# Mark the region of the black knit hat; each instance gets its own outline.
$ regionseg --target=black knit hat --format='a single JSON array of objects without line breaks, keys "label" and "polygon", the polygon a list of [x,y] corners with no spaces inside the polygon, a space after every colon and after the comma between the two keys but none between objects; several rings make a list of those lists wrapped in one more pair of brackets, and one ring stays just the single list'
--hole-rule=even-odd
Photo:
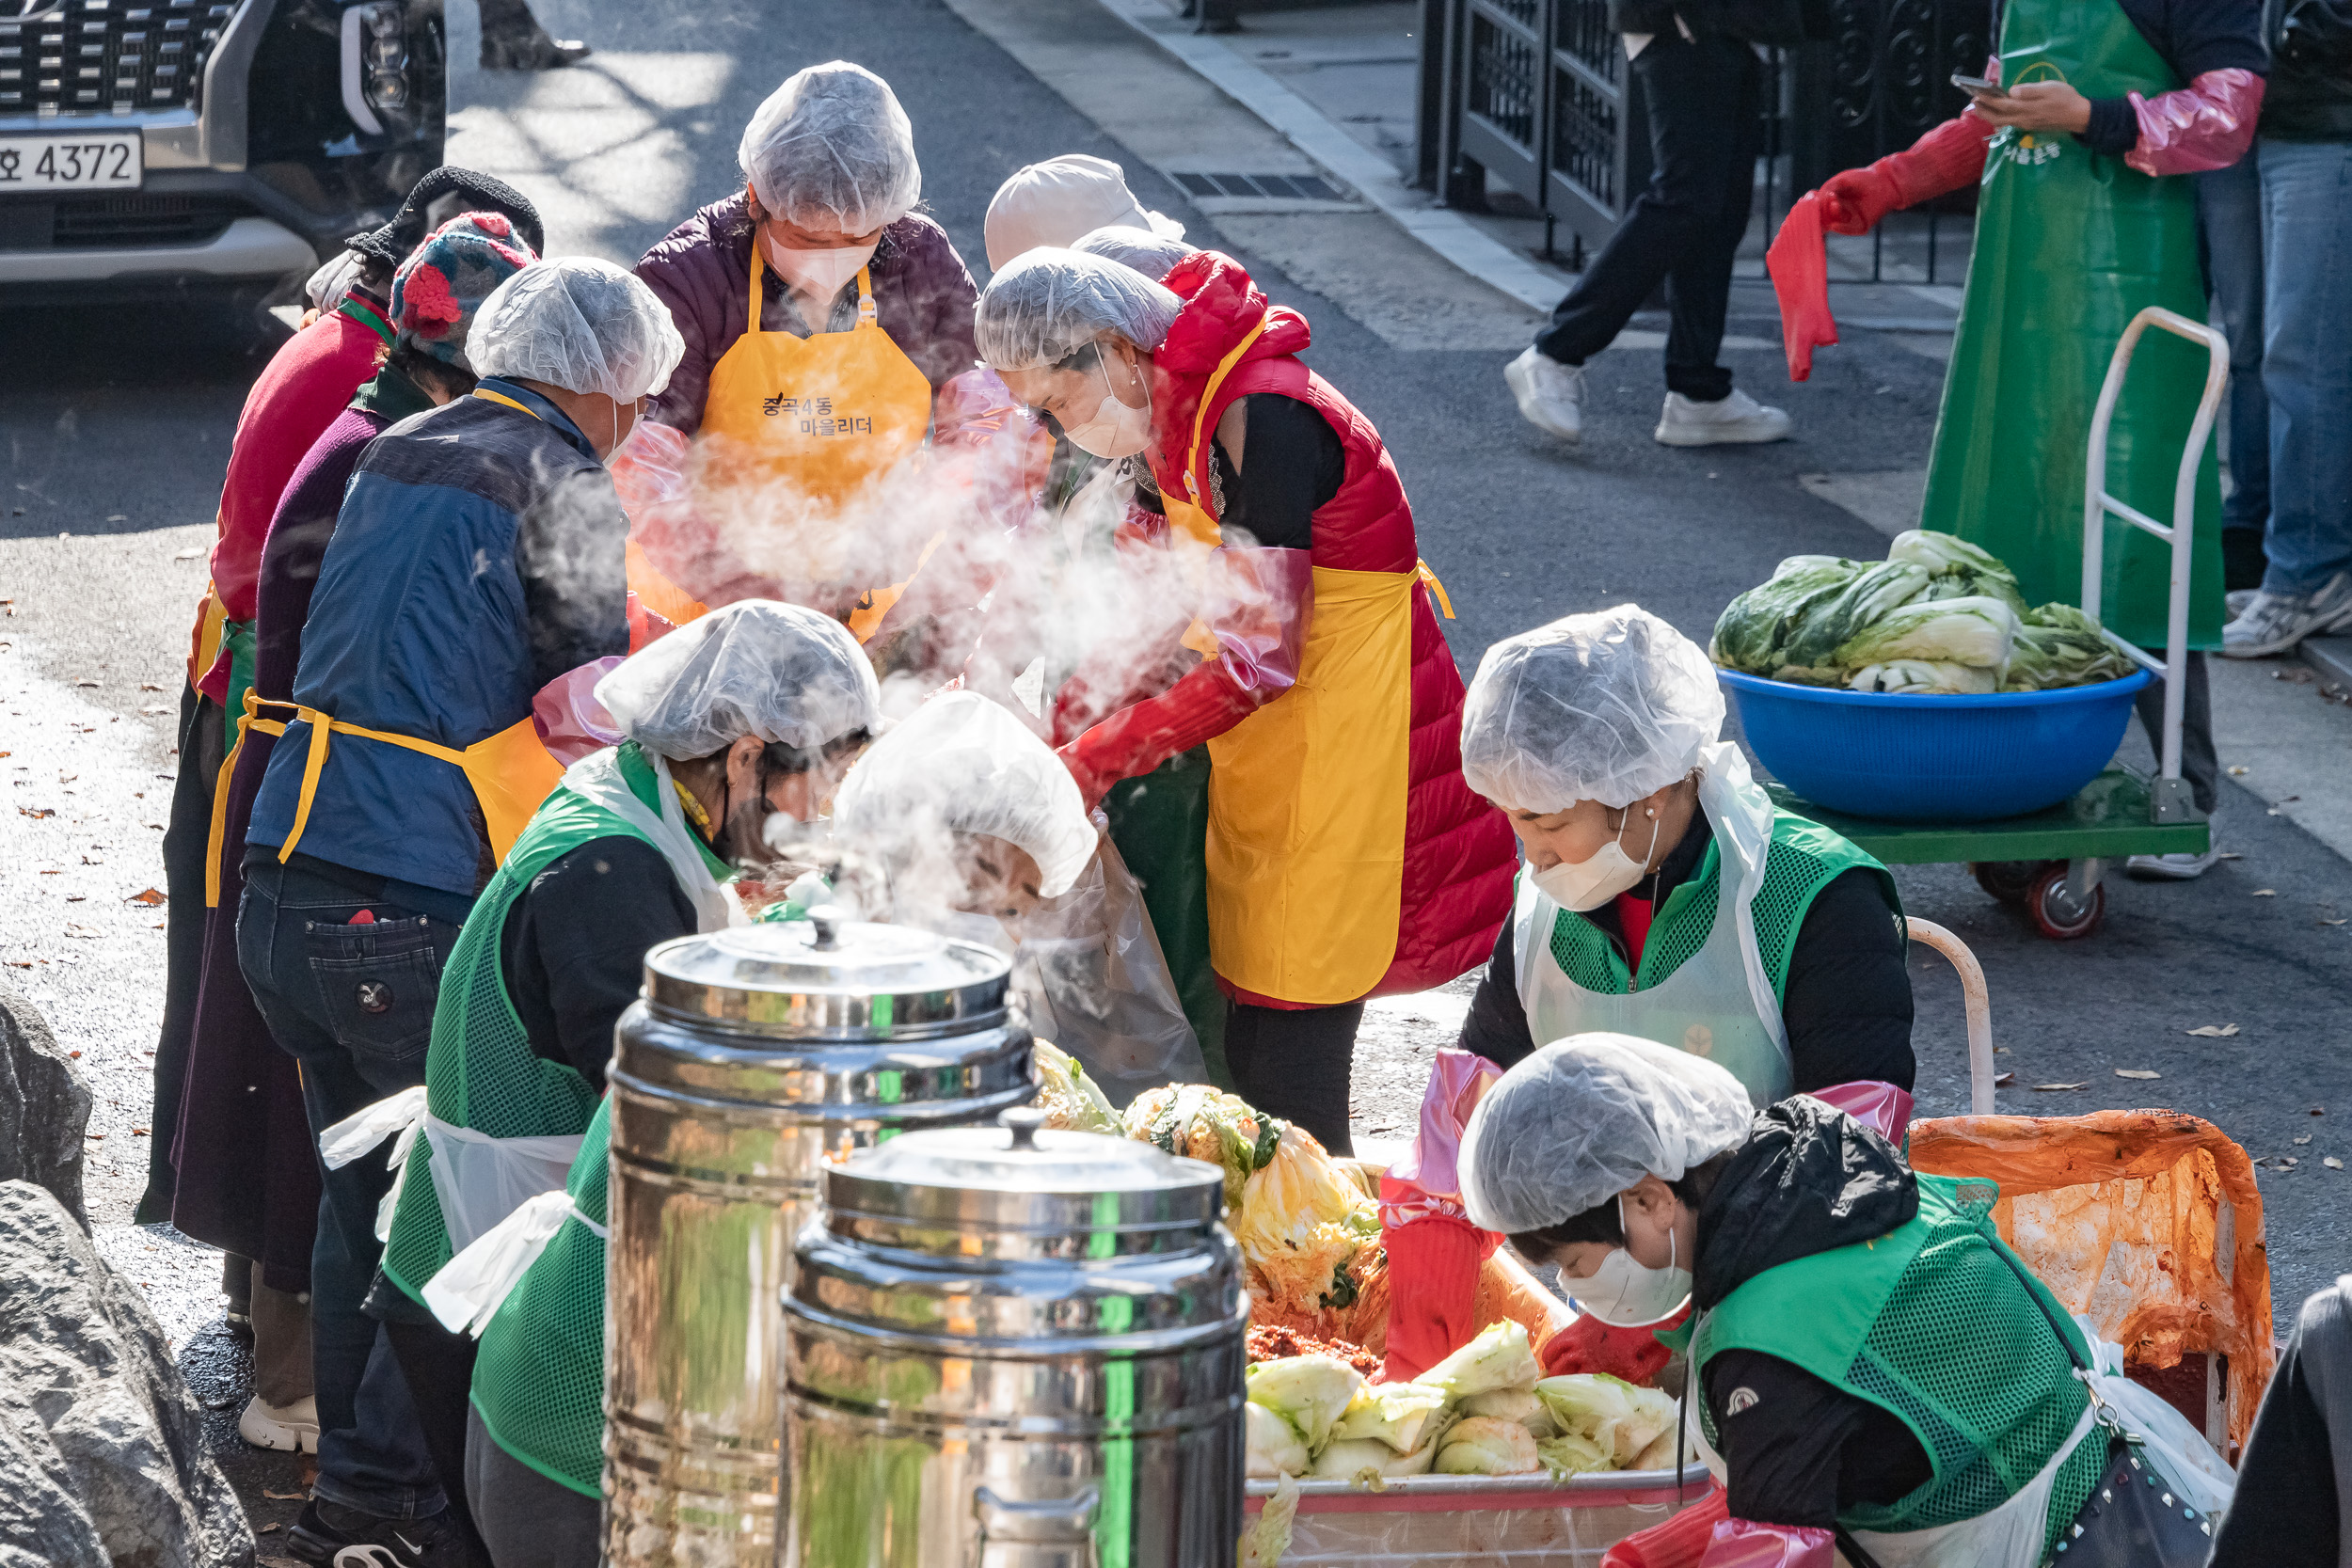
[{"label": "black knit hat", "polygon": [[377,229],[350,237],[346,247],[396,267],[427,238],[432,227],[428,209],[446,196],[455,194],[465,198],[461,210],[487,210],[502,213],[515,222],[517,233],[536,254],[544,249],[544,230],[535,206],[517,190],[493,176],[453,166],[444,166],[428,172],[414,185],[393,219]]}]

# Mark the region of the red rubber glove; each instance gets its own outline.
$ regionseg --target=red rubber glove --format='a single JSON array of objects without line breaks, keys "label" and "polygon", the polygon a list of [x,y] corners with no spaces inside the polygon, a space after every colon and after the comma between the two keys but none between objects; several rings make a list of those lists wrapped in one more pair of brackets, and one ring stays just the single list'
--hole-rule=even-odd
[{"label": "red rubber glove", "polygon": [[1837,327],[1829,307],[1824,243],[1821,230],[1820,199],[1818,193],[1806,193],[1794,203],[1767,252],[1767,261],[1782,321],[1785,351],[1791,381],[1802,382],[1809,378],[1814,348],[1838,342]]},{"label": "red rubber glove", "polygon": [[1667,1365],[1671,1352],[1655,1338],[1653,1329],[1614,1327],[1587,1313],[1548,1338],[1538,1354],[1548,1376],[1602,1372],[1637,1384],[1646,1384]]},{"label": "red rubber glove", "polygon": [[1160,695],[1128,705],[1092,726],[1058,751],[1090,812],[1113,783],[1151,771],[1164,761],[1229,730],[1288,688],[1244,689],[1223,658],[1201,664]]},{"label": "red rubber glove", "polygon": [[1718,1486],[1711,1488],[1706,1497],[1663,1523],[1629,1535],[1608,1549],[1602,1560],[1602,1568],[1697,1568],[1710,1545],[1715,1527],[1728,1520],[1726,1494]]},{"label": "red rubber glove", "polygon": [[1476,1336],[1476,1301],[1481,1265],[1489,1249],[1483,1232],[1469,1224],[1444,1216],[1427,1216],[1382,1232],[1388,1262],[1391,1303],[1384,1376],[1388,1383],[1408,1382]]},{"label": "red rubber glove", "polygon": [[1864,168],[1840,172],[1823,183],[1819,192],[1822,223],[1834,232],[1856,235],[1866,233],[1890,211],[1906,208],[1968,185],[1982,177],[1986,145],[1996,129],[1970,110],[1930,130],[1907,150],[1883,157]]},{"label": "red rubber glove", "polygon": [[1697,1568],[1832,1568],[1836,1560],[1834,1531],[1822,1528],[1771,1525],[1727,1517],[1714,1525],[1711,1539]]}]

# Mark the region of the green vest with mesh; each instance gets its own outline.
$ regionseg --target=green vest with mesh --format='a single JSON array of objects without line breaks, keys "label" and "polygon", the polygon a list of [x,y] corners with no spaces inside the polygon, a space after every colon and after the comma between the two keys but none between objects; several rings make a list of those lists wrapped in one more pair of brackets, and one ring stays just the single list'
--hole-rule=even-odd
[{"label": "green vest with mesh", "polygon": [[[1702,1320],[1690,1354],[1695,1365],[1734,1348],[1774,1355],[1899,1418],[1916,1436],[1932,1464],[1932,1478],[1893,1504],[1857,1506],[1837,1516],[1847,1529],[1893,1533],[1956,1523],[1996,1509],[2041,1472],[2076,1429],[2089,1398],[2031,1289],[2064,1325],[2078,1354],[2089,1355],[2075,1326],[2041,1284],[2012,1269],[1988,1215],[1998,1190],[1992,1183],[1918,1175],[1920,1208],[1914,1220],[1884,1236],[1772,1267],[1743,1283]],[[2044,1554],[2088,1498],[2104,1465],[2106,1449],[2094,1430],[2061,1468],[2049,1505]],[[1716,1437],[1711,1412],[1701,1402],[1708,1437]]]},{"label": "green vest with mesh", "polygon": [[[603,1432],[606,1242],[576,1218],[568,1218],[513,1290],[482,1336],[473,1376],[471,1402],[490,1435],[510,1456],[557,1482],[590,1497],[600,1497]],[[610,1097],[595,1112],[566,1186],[575,1207],[599,1225],[608,1224]]]},{"label": "green vest with mesh", "polygon": [[[538,875],[562,855],[596,837],[646,837],[621,816],[560,786],[536,813],[476,902],[442,975],[426,1063],[428,1109],[435,1117],[496,1137],[563,1136],[582,1132],[598,1103],[599,1092],[571,1067],[535,1054],[509,993],[501,959],[501,941],[507,913]],[[421,1136],[413,1147],[384,1256],[384,1273],[402,1290],[421,1303],[423,1286],[451,1259],[452,1244],[431,1174],[431,1141]],[[633,741],[617,751],[622,778],[640,800],[658,812],[657,776]],[[724,878],[728,868],[713,859],[714,875]]]},{"label": "green vest with mesh", "polygon": [[[1567,978],[1589,992],[1613,994],[1654,988],[1701,949],[1710,934],[1720,901],[1721,841],[1710,838],[1696,873],[1674,889],[1656,913],[1643,946],[1638,974],[1630,974],[1611,941],[1589,920],[1565,909],[1558,911],[1549,943],[1552,957]],[[1776,997],[1783,997],[1790,958],[1804,914],[1819,893],[1838,875],[1859,866],[1876,872],[1891,912],[1900,915],[1899,895],[1883,864],[1835,832],[1800,816],[1775,810],[1763,881],[1750,905],[1759,951]]]}]

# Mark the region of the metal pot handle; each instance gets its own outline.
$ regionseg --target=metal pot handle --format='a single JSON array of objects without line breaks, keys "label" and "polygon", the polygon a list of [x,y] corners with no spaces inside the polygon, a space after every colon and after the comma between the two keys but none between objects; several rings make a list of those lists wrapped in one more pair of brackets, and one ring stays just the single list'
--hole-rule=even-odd
[{"label": "metal pot handle", "polygon": [[[986,1568],[991,1543],[1016,1549],[999,1557],[1021,1562],[1037,1563],[1051,1561],[1093,1565],[1099,1562],[1094,1528],[1100,1503],[1100,1487],[1090,1485],[1072,1497],[1054,1499],[1006,1499],[983,1484],[975,1488],[972,1508],[979,1528],[974,1543],[972,1568]],[[1038,1551],[1041,1548],[1062,1547],[1062,1551]],[[1083,1548],[1083,1555],[1068,1548]]]}]

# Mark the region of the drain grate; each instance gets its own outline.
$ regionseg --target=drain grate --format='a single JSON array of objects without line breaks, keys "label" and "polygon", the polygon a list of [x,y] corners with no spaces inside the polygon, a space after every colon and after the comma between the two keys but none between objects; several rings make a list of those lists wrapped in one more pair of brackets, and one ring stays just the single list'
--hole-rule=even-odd
[{"label": "drain grate", "polygon": [[1262,173],[1176,172],[1171,177],[1193,198],[1230,198],[1340,202],[1348,199],[1319,176]]}]

